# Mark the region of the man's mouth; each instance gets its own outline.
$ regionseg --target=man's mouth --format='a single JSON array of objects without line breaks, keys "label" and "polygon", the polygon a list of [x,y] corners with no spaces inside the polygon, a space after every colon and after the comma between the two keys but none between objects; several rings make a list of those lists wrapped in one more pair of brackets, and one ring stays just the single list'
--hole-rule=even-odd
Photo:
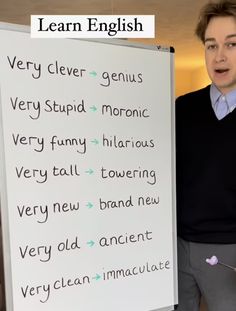
[{"label": "man's mouth", "polygon": [[229,71],[230,70],[226,68],[222,69],[223,68],[219,69],[215,69],[215,72],[218,73],[224,73]]}]

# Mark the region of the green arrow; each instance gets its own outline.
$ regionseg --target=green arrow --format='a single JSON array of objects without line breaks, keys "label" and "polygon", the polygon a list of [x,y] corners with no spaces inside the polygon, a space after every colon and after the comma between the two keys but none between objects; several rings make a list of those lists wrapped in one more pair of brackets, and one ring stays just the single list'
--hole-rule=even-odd
[{"label": "green arrow", "polygon": [[102,277],[98,274],[96,274],[96,276],[91,279],[95,279],[97,281]]},{"label": "green arrow", "polygon": [[87,242],[87,244],[91,247],[93,247],[95,243],[95,242],[91,240],[92,241]]},{"label": "green arrow", "polygon": [[96,139],[95,139],[90,142],[94,143],[96,145],[100,144],[98,143],[100,142]]},{"label": "green arrow", "polygon": [[89,202],[85,205],[90,209],[93,207],[93,204]]},{"label": "green arrow", "polygon": [[95,172],[91,169],[87,169],[89,170],[85,171],[87,174],[91,175]]},{"label": "green arrow", "polygon": [[94,112],[98,111],[97,110],[97,107],[93,105],[93,106],[90,107],[90,109]]},{"label": "green arrow", "polygon": [[94,71],[93,71],[89,73],[91,76],[96,77],[97,75],[98,74]]}]

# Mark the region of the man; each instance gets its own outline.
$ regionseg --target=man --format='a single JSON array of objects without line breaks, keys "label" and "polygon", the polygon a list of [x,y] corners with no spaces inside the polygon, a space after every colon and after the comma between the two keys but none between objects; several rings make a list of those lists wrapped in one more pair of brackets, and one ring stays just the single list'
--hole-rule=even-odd
[{"label": "man", "polygon": [[221,261],[232,266],[236,266],[236,1],[222,1],[215,3],[208,3],[201,11],[196,33],[204,44],[206,65],[212,84],[201,90],[187,94],[178,98],[176,102],[176,131],[177,173],[177,224],[178,228],[179,300],[178,311],[198,311],[201,297],[204,297],[208,307],[208,311],[236,311],[236,274],[233,270],[219,265],[211,266],[206,263],[206,259],[214,255]]}]

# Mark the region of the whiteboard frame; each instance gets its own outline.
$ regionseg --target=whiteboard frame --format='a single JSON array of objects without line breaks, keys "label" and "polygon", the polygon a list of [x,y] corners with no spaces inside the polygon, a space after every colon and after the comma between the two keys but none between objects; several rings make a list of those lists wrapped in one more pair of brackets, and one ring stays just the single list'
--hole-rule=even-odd
[{"label": "whiteboard frame", "polygon": [[[172,218],[173,228],[172,226],[173,243],[172,247],[174,256],[173,257],[173,267],[174,301],[178,302],[178,287],[177,264],[177,240],[176,217],[176,189],[175,182],[176,178],[175,169],[176,165],[175,156],[175,105],[174,86],[175,88],[174,79],[174,48],[172,47],[148,45],[137,43],[122,39],[79,39],[72,38],[71,40],[77,40],[95,42],[137,48],[170,53],[171,65],[171,71],[170,75],[171,79],[171,122],[172,126],[171,131],[171,160],[172,192]],[[3,132],[2,111],[0,108],[0,189],[2,189],[3,193],[0,192],[0,202],[2,233],[3,254],[4,274],[4,283],[3,285],[5,297],[4,298],[6,306],[6,311],[14,311],[12,295],[12,276],[11,265],[10,242],[9,222],[7,194],[6,182],[5,161],[4,141]],[[0,30],[6,30],[18,32],[30,33],[30,26],[0,22]],[[174,310],[174,306],[169,306],[169,307],[150,310],[148,311],[170,311]],[[0,106],[1,104],[1,85],[0,87]],[[3,223],[2,219],[6,220]]]}]

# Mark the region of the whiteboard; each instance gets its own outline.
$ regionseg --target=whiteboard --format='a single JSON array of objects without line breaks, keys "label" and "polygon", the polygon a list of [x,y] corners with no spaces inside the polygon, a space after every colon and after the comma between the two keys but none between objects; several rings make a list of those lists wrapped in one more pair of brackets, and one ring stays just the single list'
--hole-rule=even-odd
[{"label": "whiteboard", "polygon": [[170,49],[142,46],[115,40],[107,41],[62,40],[52,39],[31,39],[25,28],[2,24],[0,32],[1,49],[0,54],[1,152],[1,202],[7,311],[78,311],[133,311],[172,310],[177,301],[175,203],[173,95],[173,54]]}]

